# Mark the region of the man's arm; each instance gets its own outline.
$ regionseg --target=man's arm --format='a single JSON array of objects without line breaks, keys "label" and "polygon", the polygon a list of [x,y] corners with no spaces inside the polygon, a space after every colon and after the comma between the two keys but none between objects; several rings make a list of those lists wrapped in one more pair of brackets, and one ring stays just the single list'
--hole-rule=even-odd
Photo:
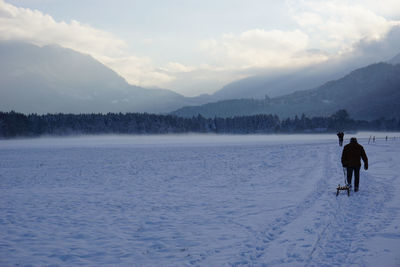
[{"label": "man's arm", "polygon": [[368,168],[368,159],[365,152],[364,148],[362,146],[361,153],[361,157],[364,163],[364,169],[367,170]]},{"label": "man's arm", "polygon": [[342,165],[343,167],[347,167],[347,155],[346,146],[343,150],[341,159]]}]

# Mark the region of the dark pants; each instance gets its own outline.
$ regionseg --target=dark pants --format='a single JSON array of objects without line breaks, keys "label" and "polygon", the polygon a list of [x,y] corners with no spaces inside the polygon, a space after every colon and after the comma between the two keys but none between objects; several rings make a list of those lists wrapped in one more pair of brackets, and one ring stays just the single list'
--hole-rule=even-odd
[{"label": "dark pants", "polygon": [[351,184],[353,171],[354,171],[354,179],[355,177],[354,184],[354,190],[357,191],[359,186],[360,170],[360,166],[356,167],[347,167],[347,183],[350,184]]}]

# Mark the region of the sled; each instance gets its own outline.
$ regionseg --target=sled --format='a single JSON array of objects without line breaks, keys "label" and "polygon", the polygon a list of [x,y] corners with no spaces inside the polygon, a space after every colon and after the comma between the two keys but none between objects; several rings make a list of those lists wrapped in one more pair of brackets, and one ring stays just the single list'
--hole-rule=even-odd
[{"label": "sled", "polygon": [[347,185],[342,186],[339,184],[337,188],[336,196],[338,196],[340,191],[344,190],[347,191],[347,195],[350,196],[350,187]]}]

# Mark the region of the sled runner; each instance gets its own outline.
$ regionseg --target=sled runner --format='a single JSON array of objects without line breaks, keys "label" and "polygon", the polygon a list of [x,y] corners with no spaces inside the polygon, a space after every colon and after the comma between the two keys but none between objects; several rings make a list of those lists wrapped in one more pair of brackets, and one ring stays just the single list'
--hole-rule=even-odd
[{"label": "sled runner", "polygon": [[351,185],[349,184],[347,184],[347,170],[344,166],[343,169],[344,179],[345,185],[341,186],[342,185],[338,184],[336,195],[337,196],[338,196],[340,191],[345,190],[347,191],[347,195],[350,196],[350,189]]},{"label": "sled runner", "polygon": [[337,191],[336,196],[338,196],[340,191],[345,190],[347,191],[348,196],[350,196],[350,187],[348,185],[340,186],[340,183],[337,188]]}]

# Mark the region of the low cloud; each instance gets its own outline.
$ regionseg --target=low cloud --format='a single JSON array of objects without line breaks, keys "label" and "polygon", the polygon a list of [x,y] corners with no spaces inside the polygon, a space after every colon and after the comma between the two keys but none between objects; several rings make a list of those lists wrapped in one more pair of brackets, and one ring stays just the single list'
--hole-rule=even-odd
[{"label": "low cloud", "polygon": [[353,55],[359,58],[363,58],[364,60],[375,61],[379,61],[388,60],[400,52],[400,25],[391,28],[384,38],[377,40],[369,40],[363,39],[354,44],[354,51]]},{"label": "low cloud", "polygon": [[165,71],[173,73],[185,73],[190,72],[194,70],[194,68],[189,66],[186,66],[178,62],[169,62],[165,68]]},{"label": "low cloud", "polygon": [[161,84],[165,84],[173,81],[175,78],[174,76],[167,73],[154,67],[151,59],[144,57],[129,56],[119,57],[113,57],[99,56],[98,59],[100,61],[117,72],[126,79],[127,82],[134,85],[149,87],[157,86]]}]

